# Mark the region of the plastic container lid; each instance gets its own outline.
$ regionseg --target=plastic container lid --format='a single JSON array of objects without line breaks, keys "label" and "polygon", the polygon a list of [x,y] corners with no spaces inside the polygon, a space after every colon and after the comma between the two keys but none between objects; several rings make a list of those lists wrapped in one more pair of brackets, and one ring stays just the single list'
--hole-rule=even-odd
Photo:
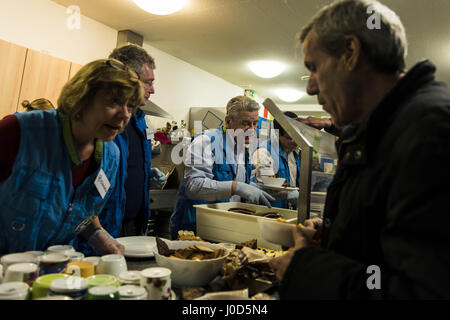
[{"label": "plastic container lid", "polygon": [[59,273],[61,274],[48,274],[38,277],[35,282],[38,285],[42,287],[49,288],[52,282],[58,279],[65,278],[69,277],[69,275],[63,274]]},{"label": "plastic container lid", "polygon": [[88,290],[89,294],[93,295],[104,296],[116,293],[118,290],[118,288],[114,286],[97,286],[93,287]]},{"label": "plastic container lid", "polygon": [[29,287],[27,283],[21,282],[6,282],[8,283],[0,284],[0,300],[5,299],[9,299],[18,298],[28,291]]},{"label": "plastic container lid", "polygon": [[157,278],[169,276],[171,275],[171,270],[167,268],[161,267],[151,267],[153,268],[148,268],[141,271],[141,274],[146,277],[153,278]]},{"label": "plastic container lid", "polygon": [[119,281],[123,282],[124,283],[139,283],[140,281],[141,276],[140,271],[124,271],[119,274]]},{"label": "plastic container lid", "polygon": [[147,292],[145,288],[139,286],[131,285],[126,285],[119,287],[119,292],[121,299],[128,299],[140,297],[146,298],[147,296]]},{"label": "plastic container lid", "polygon": [[105,285],[108,285],[119,286],[120,284],[116,277],[112,275],[104,274],[96,274],[98,275],[91,276],[87,278],[89,287]]}]

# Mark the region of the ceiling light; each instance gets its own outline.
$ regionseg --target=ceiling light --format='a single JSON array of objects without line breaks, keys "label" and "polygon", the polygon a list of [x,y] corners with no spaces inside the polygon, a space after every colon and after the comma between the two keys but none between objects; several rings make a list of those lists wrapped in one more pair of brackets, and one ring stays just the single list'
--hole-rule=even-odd
[{"label": "ceiling light", "polygon": [[166,15],[171,14],[183,8],[188,0],[133,0],[140,8],[150,13],[158,15]]},{"label": "ceiling light", "polygon": [[294,102],[298,100],[304,96],[305,94],[305,92],[299,90],[293,89],[276,89],[275,92],[280,99],[286,102]]},{"label": "ceiling light", "polygon": [[253,73],[254,73],[258,76],[264,78],[272,78],[277,76],[283,72],[285,68],[285,65],[281,63],[276,61],[264,60],[258,60],[260,61],[255,61],[248,63],[249,67]]}]

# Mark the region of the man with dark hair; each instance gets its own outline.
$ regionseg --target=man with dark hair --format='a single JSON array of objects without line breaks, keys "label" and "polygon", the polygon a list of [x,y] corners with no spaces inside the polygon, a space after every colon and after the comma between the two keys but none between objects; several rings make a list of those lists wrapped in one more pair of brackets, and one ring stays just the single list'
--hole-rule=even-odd
[{"label": "man with dark hair", "polygon": [[[339,161],[335,176],[328,188],[323,219],[305,220],[305,225],[316,229],[316,237],[309,241],[298,227],[293,229],[295,246],[284,255],[271,261],[281,282],[280,299],[450,299],[450,265],[450,218],[448,207],[449,184],[445,177],[450,177],[450,145],[450,89],[444,84],[434,80],[435,67],[430,61],[422,61],[404,73],[407,45],[405,31],[399,17],[391,10],[375,0],[341,0],[324,7],[303,29],[300,36],[305,65],[310,72],[307,88],[308,95],[317,95],[318,101],[331,116],[332,123],[342,128],[337,145]],[[369,10],[374,11],[380,16],[380,29],[369,29],[366,25]],[[430,166],[430,162],[441,164],[434,172]]]}]

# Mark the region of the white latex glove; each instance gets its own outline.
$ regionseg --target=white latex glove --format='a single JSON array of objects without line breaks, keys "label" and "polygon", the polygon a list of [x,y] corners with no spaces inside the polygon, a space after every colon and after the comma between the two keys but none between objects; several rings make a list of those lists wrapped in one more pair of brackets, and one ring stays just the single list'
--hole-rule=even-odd
[{"label": "white latex glove", "polygon": [[299,193],[299,191],[298,190],[286,191],[272,191],[268,190],[268,193],[272,196],[277,200],[283,200],[287,199],[290,203],[296,205],[298,201]]},{"label": "white latex glove", "polygon": [[153,189],[160,189],[163,185],[167,179],[166,177],[159,169],[155,168],[151,168],[150,175],[150,187]]},{"label": "white latex glove", "polygon": [[297,205],[298,202],[299,192],[298,190],[291,190],[293,191],[289,191],[287,197],[288,201],[292,204]]},{"label": "white latex glove", "polygon": [[90,237],[89,236],[88,242],[100,255],[111,254],[119,254],[123,255],[124,253],[125,247],[110,236],[108,232],[102,228],[101,228],[94,231]]}]

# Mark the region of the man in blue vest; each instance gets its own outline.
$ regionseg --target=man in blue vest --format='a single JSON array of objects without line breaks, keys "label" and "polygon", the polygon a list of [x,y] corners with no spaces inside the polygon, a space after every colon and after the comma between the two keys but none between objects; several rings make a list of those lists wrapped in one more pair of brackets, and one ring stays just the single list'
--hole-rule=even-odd
[{"label": "man in blue vest", "polygon": [[[299,187],[300,175],[300,150],[295,142],[276,120],[273,120],[274,130],[278,130],[278,137],[279,141],[278,146],[279,150],[273,154],[278,156],[278,169],[275,175],[279,178],[285,178],[285,183],[289,184],[290,187]],[[296,209],[299,192],[296,190],[287,192],[283,192],[276,198],[280,199],[270,203],[274,207],[289,209]],[[288,117],[296,119],[297,115],[292,112],[288,111],[283,114]]]},{"label": "man in blue vest", "polygon": [[245,201],[256,204],[261,203],[271,207],[270,202],[276,199],[250,182],[250,177],[253,167],[249,160],[248,149],[243,147],[249,144],[256,131],[256,127],[259,119],[258,112],[260,107],[256,101],[244,96],[239,96],[231,99],[228,103],[226,109],[225,125],[216,129],[208,130],[194,139],[188,148],[184,158],[185,168],[184,177],[178,191],[175,209],[170,219],[170,231],[172,238],[176,239],[179,230],[187,230],[196,232],[196,218],[194,204],[235,201]]},{"label": "man in blue vest", "polygon": [[[115,224],[106,224],[113,236],[129,236],[144,235],[150,215],[149,198],[149,188],[160,188],[166,179],[165,175],[156,168],[151,168],[152,133],[147,126],[144,113],[139,107],[123,133],[117,136],[114,140],[121,152],[121,163],[120,168],[122,181],[121,182],[122,190],[116,190],[116,203],[106,207],[105,214],[100,217]],[[154,59],[142,47],[132,44],[128,44],[113,50],[109,57],[119,60],[137,73],[144,88],[144,99],[141,106],[145,105],[154,90],[153,83],[155,78],[154,71],[156,67]],[[116,216],[114,220],[110,220],[112,215]]]}]

